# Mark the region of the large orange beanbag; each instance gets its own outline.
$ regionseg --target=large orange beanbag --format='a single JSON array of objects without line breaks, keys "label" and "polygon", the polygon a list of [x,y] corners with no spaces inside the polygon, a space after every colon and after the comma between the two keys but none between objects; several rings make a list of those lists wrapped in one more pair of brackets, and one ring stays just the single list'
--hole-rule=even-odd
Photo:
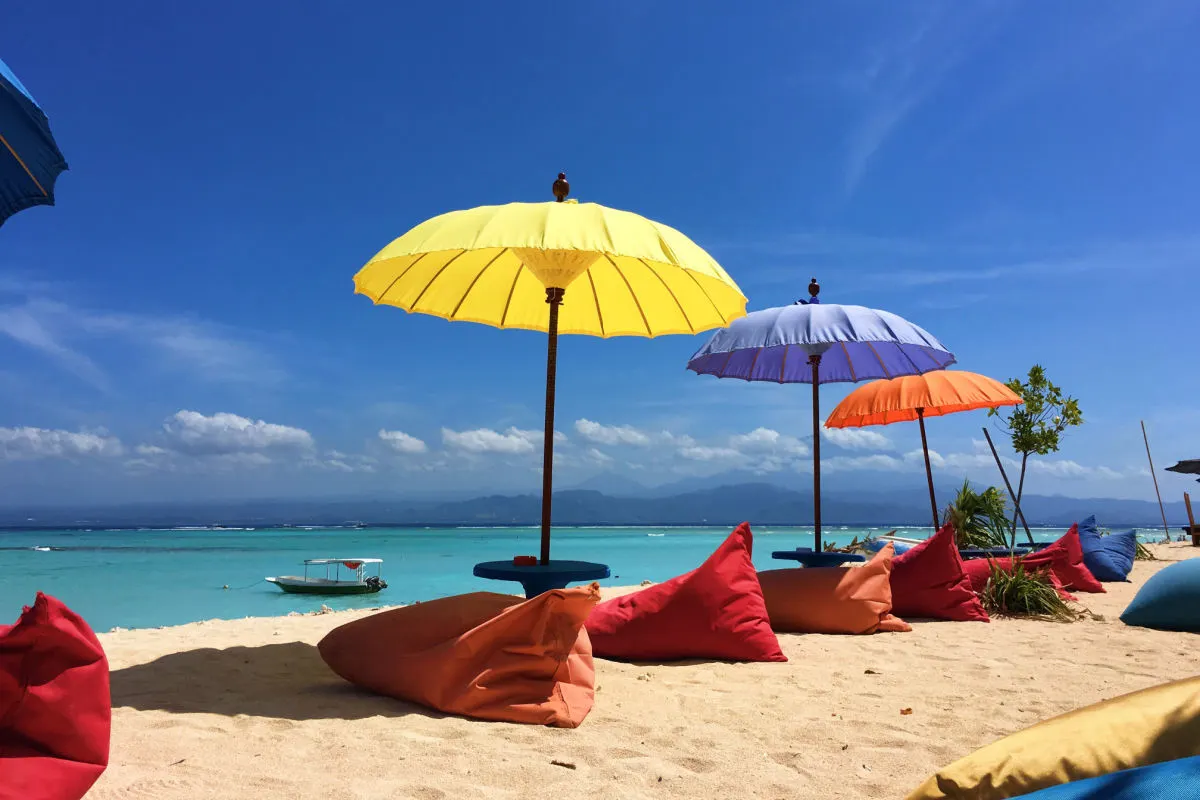
[{"label": "large orange beanbag", "polygon": [[32,607],[27,607],[14,626],[0,626],[0,800],[80,800],[106,768],[109,756],[111,713],[108,663],[100,644],[87,623],[58,600],[39,592]]},{"label": "large orange beanbag", "polygon": [[338,627],[324,637],[317,648],[331,670],[352,683],[381,694],[429,706],[440,711],[474,718],[574,728],[582,722],[593,706],[595,681],[591,644],[582,623],[600,597],[598,584],[587,587],[552,590],[525,601],[513,596],[482,592],[449,597],[376,614]]},{"label": "large orange beanbag", "polygon": [[776,662],[786,661],[771,626],[752,559],[752,533],[747,522],[738,527],[699,568],[658,585],[599,604],[585,623],[597,657],[633,660],[675,660],[692,658]]},{"label": "large orange beanbag", "polygon": [[868,634],[880,631],[911,631],[911,626],[891,614],[892,598],[890,583],[894,547],[889,543],[866,564],[859,567],[797,568],[763,571],[758,574],[772,627],[779,632],[844,634]]}]

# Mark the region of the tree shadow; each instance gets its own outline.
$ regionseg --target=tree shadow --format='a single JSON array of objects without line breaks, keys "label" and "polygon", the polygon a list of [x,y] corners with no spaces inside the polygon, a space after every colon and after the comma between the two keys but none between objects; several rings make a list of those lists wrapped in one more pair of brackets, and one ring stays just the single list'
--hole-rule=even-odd
[{"label": "tree shadow", "polygon": [[439,720],[447,715],[414,704],[374,694],[346,682],[327,667],[314,646],[299,641],[253,647],[203,648],[166,655],[150,662],[110,672],[112,707],[129,707],[140,710],[158,710],[176,713],[210,713],[228,716],[243,715],[294,720],[335,719],[361,719],[376,716],[401,717],[415,714]]}]

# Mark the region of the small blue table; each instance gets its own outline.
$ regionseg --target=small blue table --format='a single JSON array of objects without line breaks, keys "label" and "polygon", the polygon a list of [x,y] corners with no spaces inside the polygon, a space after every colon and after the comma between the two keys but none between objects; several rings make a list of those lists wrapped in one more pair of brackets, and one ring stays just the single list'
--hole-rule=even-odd
[{"label": "small blue table", "polygon": [[[1010,548],[1006,547],[991,547],[987,548],[960,548],[959,552],[961,557],[965,560],[971,560],[983,558],[998,557],[1002,558],[1010,556]],[[1015,549],[1015,555],[1020,556],[1025,555],[1029,553],[1030,549],[1029,545],[1018,545]]]},{"label": "small blue table", "polygon": [[801,567],[836,567],[846,563],[866,562],[865,555],[833,552],[817,552],[809,548],[800,547],[792,550],[772,552],[772,558],[780,560],[790,560],[797,561]]},{"label": "small blue table", "polygon": [[473,571],[474,576],[489,579],[516,581],[522,584],[527,598],[531,598],[552,589],[564,589],[569,583],[604,579],[610,577],[609,567],[603,564],[583,561],[559,560],[551,560],[548,564],[518,565],[508,561],[498,561],[482,562],[475,565]]}]

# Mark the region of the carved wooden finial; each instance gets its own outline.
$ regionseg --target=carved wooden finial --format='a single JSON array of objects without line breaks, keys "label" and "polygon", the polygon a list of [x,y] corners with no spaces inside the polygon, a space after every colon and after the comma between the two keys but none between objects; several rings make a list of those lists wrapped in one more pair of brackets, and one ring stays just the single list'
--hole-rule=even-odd
[{"label": "carved wooden finial", "polygon": [[565,172],[560,172],[557,177],[552,186],[552,190],[555,196],[557,202],[563,202],[569,193],[570,189],[569,182],[567,181]]},{"label": "carved wooden finial", "polygon": [[808,287],[808,291],[811,298],[815,299],[819,293],[820,287],[815,277],[811,279],[811,281]]}]

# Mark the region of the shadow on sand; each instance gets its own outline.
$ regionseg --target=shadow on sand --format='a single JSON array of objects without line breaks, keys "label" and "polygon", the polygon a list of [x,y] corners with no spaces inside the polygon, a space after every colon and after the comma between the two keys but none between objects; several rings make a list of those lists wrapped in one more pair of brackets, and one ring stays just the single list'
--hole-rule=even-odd
[{"label": "shadow on sand", "polygon": [[170,654],[150,662],[113,671],[110,676],[112,707],[129,707],[140,710],[159,710],[177,713],[209,713],[229,716],[242,715],[298,720],[327,719],[359,719],[377,716],[398,717],[417,715],[440,719],[446,716],[429,709],[361,690],[343,680],[327,667],[314,646],[297,641],[256,647],[206,648]]}]

